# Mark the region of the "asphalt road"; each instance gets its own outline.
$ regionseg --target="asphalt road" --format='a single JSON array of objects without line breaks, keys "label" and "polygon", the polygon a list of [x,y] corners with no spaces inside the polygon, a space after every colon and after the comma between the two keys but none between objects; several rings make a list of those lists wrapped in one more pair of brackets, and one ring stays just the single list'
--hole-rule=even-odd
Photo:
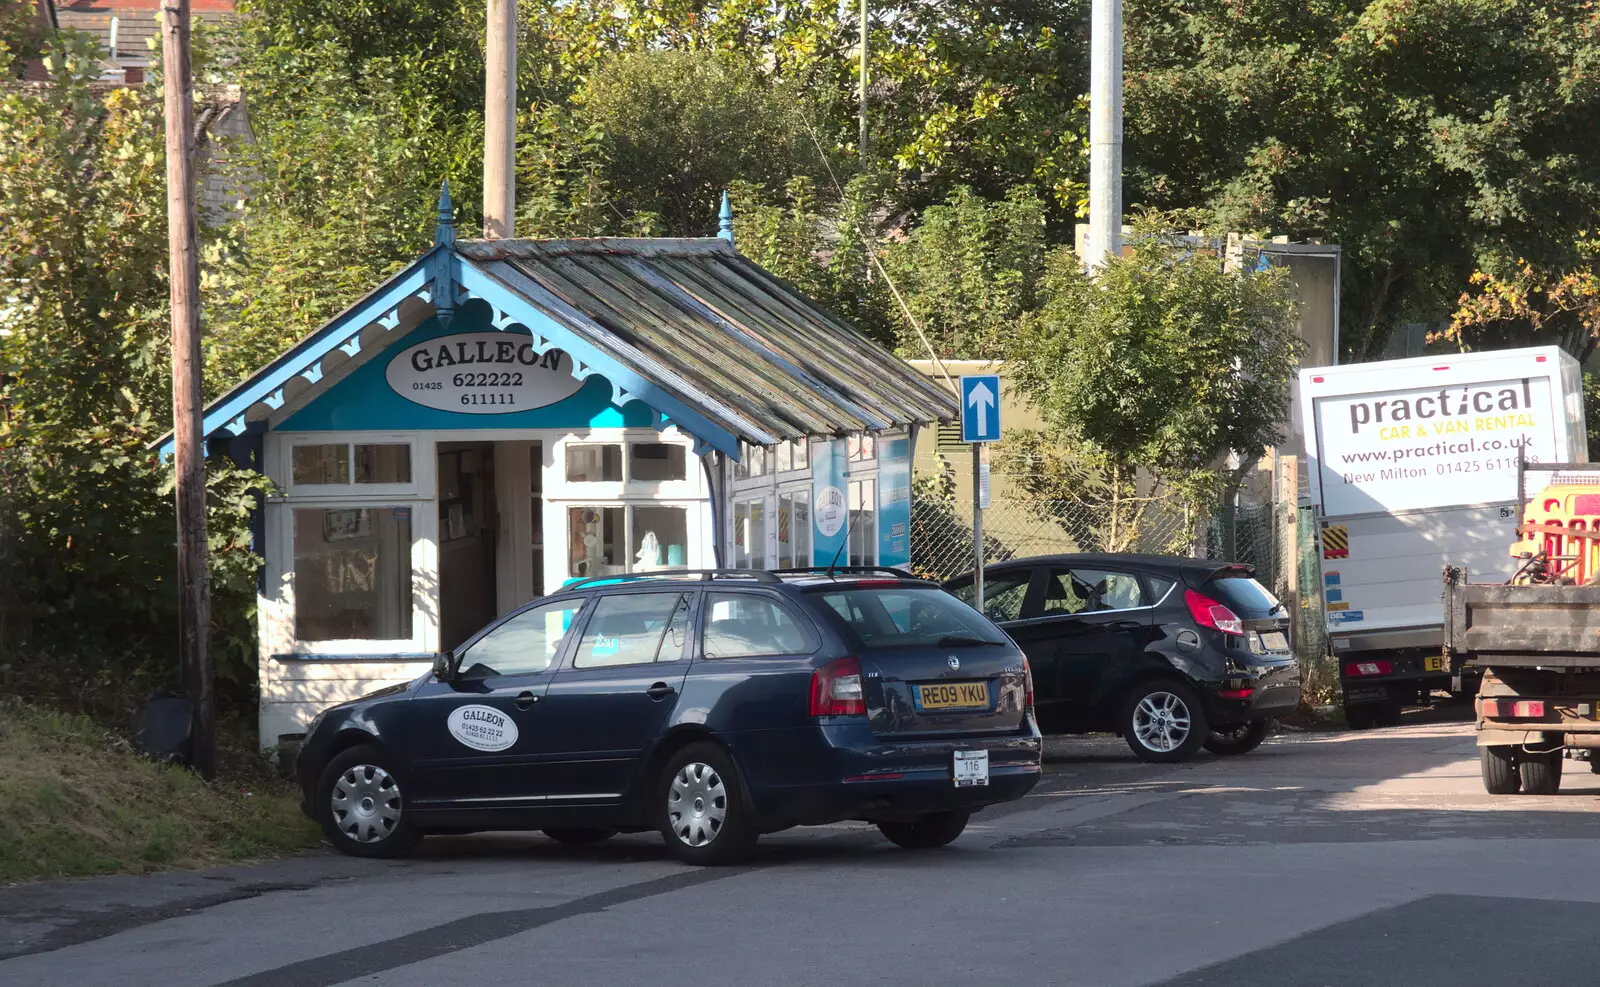
[{"label": "asphalt road", "polygon": [[588,848],[559,847],[535,835],[490,835],[426,841],[419,856],[403,862],[354,861],[328,854],[202,873],[0,889],[0,984],[15,985],[496,985],[526,984],[779,987],[988,983],[1083,985],[1496,985],[1515,982],[1594,987],[1600,913],[1600,777],[1570,761],[1561,796],[1492,798],[1482,793],[1469,725],[1418,718],[1390,731],[1277,736],[1252,755],[1165,767],[1143,765],[1112,737],[1055,740],[1047,778],[1030,798],[979,817],[955,846],[930,853],[902,852],[860,825],[792,831],[766,839],[753,867],[698,871],[669,861],[657,839],[639,835]]}]

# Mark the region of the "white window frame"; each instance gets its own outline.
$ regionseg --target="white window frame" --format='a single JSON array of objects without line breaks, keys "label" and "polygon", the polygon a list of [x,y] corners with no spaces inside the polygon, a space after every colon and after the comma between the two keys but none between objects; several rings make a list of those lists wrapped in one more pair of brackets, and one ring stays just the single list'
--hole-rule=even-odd
[{"label": "white window frame", "polygon": [[[629,501],[694,499],[706,496],[704,476],[691,440],[674,429],[658,431],[650,428],[599,428],[580,432],[572,432],[553,442],[553,459],[544,479],[544,495],[547,500],[574,500],[588,502],[609,499]],[[567,479],[566,466],[567,447],[575,445],[606,445],[620,445],[622,476],[621,481],[573,481]],[[655,481],[639,481],[632,478],[630,447],[635,444],[658,444],[682,446],[685,456],[685,476],[683,480]]]},{"label": "white window frame", "polygon": [[[385,501],[423,497],[431,498],[436,468],[422,452],[425,447],[431,456],[433,441],[424,442],[420,433],[351,432],[270,433],[276,453],[270,457],[268,474],[281,492],[280,496],[295,499],[306,497],[322,498],[351,498],[372,502]],[[409,447],[411,480],[405,483],[296,484],[293,480],[293,453],[300,446],[342,445],[349,447],[351,468],[354,469],[354,446],[372,444],[405,445]]]},{"label": "white window frame", "polygon": [[[267,537],[277,545],[278,562],[269,572],[269,588],[275,582],[280,588],[279,607],[286,606],[287,627],[280,629],[279,640],[288,640],[293,654],[349,656],[395,653],[423,653],[437,650],[438,631],[434,611],[433,588],[437,583],[437,519],[433,512],[434,500],[369,498],[358,505],[346,499],[299,497],[267,505]],[[294,511],[299,510],[342,510],[356,508],[410,508],[412,513],[410,554],[412,614],[410,639],[339,639],[320,641],[303,641],[296,637],[294,619],[297,603],[294,575]]]}]

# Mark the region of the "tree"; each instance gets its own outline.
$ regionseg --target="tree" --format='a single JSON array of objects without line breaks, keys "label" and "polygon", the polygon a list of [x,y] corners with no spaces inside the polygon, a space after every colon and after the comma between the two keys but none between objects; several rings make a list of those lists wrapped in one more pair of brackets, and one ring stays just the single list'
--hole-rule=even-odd
[{"label": "tree", "polygon": [[1218,227],[1324,238],[1344,247],[1342,339],[1349,358],[1375,358],[1394,327],[1410,320],[1443,324],[1474,269],[1508,276],[1517,258],[1556,268],[1572,263],[1571,243],[1600,206],[1600,163],[1590,151],[1590,137],[1600,125],[1600,12],[1579,0],[1329,0],[1260,2],[1140,0],[1127,8],[1128,199],[1151,207],[1206,206]]},{"label": "tree", "polygon": [[1582,363],[1587,363],[1600,341],[1600,241],[1584,235],[1575,245],[1581,264],[1568,270],[1550,271],[1520,258],[1511,272],[1503,277],[1480,271],[1470,278],[1474,291],[1462,292],[1449,327],[1436,335],[1466,348],[1480,349],[1542,341],[1562,347]]},{"label": "tree", "polygon": [[711,49],[633,52],[610,58],[573,96],[577,118],[600,134],[605,148],[604,174],[612,191],[612,208],[637,227],[645,215],[656,216],[663,233],[678,236],[708,235],[714,231],[718,195],[735,182],[778,189],[795,177],[824,173],[823,164],[804,127],[806,94],[791,82],[769,78],[746,59]]},{"label": "tree", "polygon": [[[923,211],[914,226],[883,247],[884,264],[917,322],[940,358],[1002,358],[1010,355],[1016,324],[1038,306],[1047,253],[1046,228],[1047,207],[1030,186],[1020,186],[1009,191],[1004,199],[991,202],[966,187],[956,188],[946,200]],[[926,357],[925,346],[902,317],[898,339],[902,352]]]},{"label": "tree", "polygon": [[[101,689],[134,690],[175,679],[176,618],[172,545],[175,534],[168,471],[145,451],[170,419],[163,142],[158,107],[150,92],[118,89],[103,97],[91,88],[104,56],[86,35],[61,31],[44,58],[55,84],[0,94],[0,386],[0,474],[7,483],[1,525],[6,645],[13,648],[26,638],[30,660],[14,669],[15,681],[49,680],[41,688],[69,691],[75,700]],[[242,516],[254,481],[220,465],[211,476],[216,628],[212,632],[222,683],[236,700],[253,686],[254,648],[248,629],[255,569]]]},{"label": "tree", "polygon": [[[1102,457],[1112,505],[1111,539],[1114,543],[1137,502],[1137,469],[1144,468],[1196,505],[1238,481],[1266,447],[1279,441],[1288,410],[1289,382],[1299,363],[1293,302],[1282,271],[1231,272],[1216,254],[1145,237],[1134,241],[1132,256],[1112,260],[1091,277],[1069,250],[1053,254],[1044,284],[1045,305],[1021,325],[1011,364],[1015,380],[1052,430]],[[1230,473],[1222,471],[1222,459],[1233,452],[1242,463]]]},{"label": "tree", "polygon": [[38,0],[14,0],[0,7],[0,78],[15,78],[22,75],[27,62],[39,56],[47,42],[47,25],[43,20]]}]

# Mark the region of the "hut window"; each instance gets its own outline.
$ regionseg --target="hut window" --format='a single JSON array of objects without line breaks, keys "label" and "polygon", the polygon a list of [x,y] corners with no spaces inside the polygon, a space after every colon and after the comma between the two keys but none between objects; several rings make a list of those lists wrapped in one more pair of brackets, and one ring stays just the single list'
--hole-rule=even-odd
[{"label": "hut window", "polygon": [[878,535],[876,523],[876,481],[871,478],[849,482],[849,556],[851,565],[875,565],[877,561]]},{"label": "hut window", "polygon": [[622,468],[622,450],[620,444],[571,444],[566,446],[566,479],[570,482],[619,482],[623,481]]},{"label": "hut window", "polygon": [[372,640],[410,640],[413,636],[412,531],[410,507],[365,507],[348,509],[299,508],[294,510],[295,635],[299,641]]},{"label": "hut window", "polygon": [[326,486],[355,484],[402,484],[411,482],[411,448],[409,443],[298,444],[291,448],[291,482],[297,486]]},{"label": "hut window", "polygon": [[687,478],[687,451],[684,446],[675,444],[638,442],[629,444],[629,480],[640,482],[656,482],[681,481]]},{"label": "hut window", "polygon": [[741,455],[739,459],[734,465],[734,479],[744,479],[766,475],[768,448],[761,446],[757,446],[744,442],[740,442]]},{"label": "hut window", "polygon": [[653,505],[614,506],[591,505],[568,507],[569,576],[582,578],[610,576],[686,565],[688,545],[688,513],[685,507]]},{"label": "hut window", "polygon": [[780,494],[778,501],[778,568],[805,567],[813,564],[811,541],[811,520],[809,508],[810,495],[808,491],[794,491]]},{"label": "hut window", "polygon": [[763,568],[767,567],[766,520],[765,499],[753,499],[734,503],[734,564],[736,568]]}]

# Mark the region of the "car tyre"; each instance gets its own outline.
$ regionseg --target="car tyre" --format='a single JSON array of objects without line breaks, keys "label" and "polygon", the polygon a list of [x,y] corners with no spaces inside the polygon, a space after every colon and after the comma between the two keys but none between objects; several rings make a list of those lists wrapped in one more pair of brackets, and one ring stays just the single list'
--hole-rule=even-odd
[{"label": "car tyre", "polygon": [[1145,683],[1137,686],[1125,706],[1121,722],[1121,730],[1128,745],[1139,758],[1154,763],[1170,763],[1183,761],[1193,757],[1207,737],[1208,728],[1203,708],[1195,691],[1180,681],[1163,679]]},{"label": "car tyre", "polygon": [[408,853],[422,837],[406,816],[403,788],[387,753],[377,745],[363,744],[343,750],[329,762],[321,774],[316,789],[316,815],[330,841],[336,849],[348,855],[375,858],[392,858]]},{"label": "car tyre", "polygon": [[1485,791],[1492,795],[1507,795],[1516,794],[1522,786],[1522,782],[1515,755],[1515,748],[1509,745],[1479,746],[1481,775]]},{"label": "car tyre", "polygon": [[1373,705],[1345,705],[1345,717],[1348,727],[1355,731],[1364,731],[1374,727],[1376,720],[1376,711]]},{"label": "car tyre", "polygon": [[1203,743],[1205,749],[1218,756],[1234,756],[1248,753],[1259,747],[1269,732],[1270,722],[1265,719],[1255,719],[1245,723],[1226,728],[1216,728],[1209,731]]},{"label": "car tyre", "polygon": [[605,841],[616,835],[619,831],[614,828],[591,828],[561,827],[543,829],[543,834],[554,842],[571,845],[591,844]]},{"label": "car tyre", "polygon": [[1523,794],[1532,795],[1555,795],[1559,790],[1564,758],[1561,751],[1536,754],[1522,753],[1517,760],[1517,767]]},{"label": "car tyre", "polygon": [[657,825],[671,853],[683,862],[701,866],[722,866],[741,862],[749,856],[760,835],[744,797],[741,781],[732,757],[715,743],[701,742],[687,745],[667,758],[655,788],[654,800]]},{"label": "car tyre", "polygon": [[953,810],[929,815],[911,821],[886,821],[877,823],[877,827],[883,836],[901,848],[912,850],[936,849],[948,845],[961,835],[970,820],[970,812]]}]

